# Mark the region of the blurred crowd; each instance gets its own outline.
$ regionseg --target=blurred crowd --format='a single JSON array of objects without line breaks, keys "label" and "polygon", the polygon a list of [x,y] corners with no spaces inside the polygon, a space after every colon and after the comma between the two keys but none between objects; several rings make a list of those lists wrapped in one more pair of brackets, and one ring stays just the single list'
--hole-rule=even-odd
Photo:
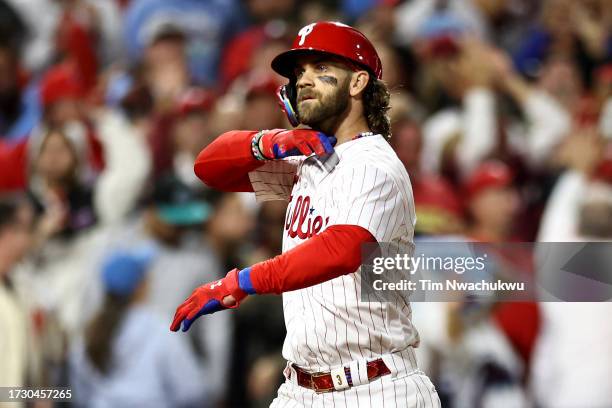
[{"label": "blurred crowd", "polygon": [[[270,59],[289,47],[300,26],[319,20],[337,20],[356,26],[374,43],[383,62],[383,77],[391,91],[392,145],[410,174],[417,212],[416,238],[445,241],[460,239],[487,242],[587,241],[612,240],[612,6],[607,0],[244,0],[0,0],[0,386],[70,386],[80,406],[164,406],[257,407],[269,404],[282,380],[284,326],[280,296],[253,297],[241,309],[202,318],[188,334],[172,334],[168,329],[175,308],[198,285],[280,253],[286,202],[257,203],[248,193],[221,193],[207,188],[193,174],[193,161],[200,150],[226,130],[289,128],[289,124],[277,104],[274,91],[285,81],[270,69]],[[415,304],[413,317],[421,336],[420,365],[434,381],[445,407],[612,407],[612,328],[609,304],[502,303],[476,306],[467,302]]]}]

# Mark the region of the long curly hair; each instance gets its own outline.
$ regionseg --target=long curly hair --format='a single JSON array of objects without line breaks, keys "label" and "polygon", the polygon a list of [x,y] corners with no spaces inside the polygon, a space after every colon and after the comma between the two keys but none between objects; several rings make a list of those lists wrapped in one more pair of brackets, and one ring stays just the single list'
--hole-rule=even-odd
[{"label": "long curly hair", "polygon": [[370,130],[376,134],[382,134],[388,141],[391,136],[391,126],[388,112],[390,108],[390,93],[385,83],[375,78],[371,77],[364,91],[363,98],[364,113]]}]

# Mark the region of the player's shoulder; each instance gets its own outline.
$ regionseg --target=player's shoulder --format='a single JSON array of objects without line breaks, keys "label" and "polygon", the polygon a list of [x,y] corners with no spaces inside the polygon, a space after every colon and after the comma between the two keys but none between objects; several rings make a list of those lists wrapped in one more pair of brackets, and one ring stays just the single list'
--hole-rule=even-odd
[{"label": "player's shoulder", "polygon": [[380,172],[387,175],[393,179],[398,183],[409,183],[409,178],[405,168],[388,142],[382,135],[374,135],[350,141],[341,145],[336,148],[340,160],[337,169],[340,172],[354,171],[356,169],[363,169]]}]

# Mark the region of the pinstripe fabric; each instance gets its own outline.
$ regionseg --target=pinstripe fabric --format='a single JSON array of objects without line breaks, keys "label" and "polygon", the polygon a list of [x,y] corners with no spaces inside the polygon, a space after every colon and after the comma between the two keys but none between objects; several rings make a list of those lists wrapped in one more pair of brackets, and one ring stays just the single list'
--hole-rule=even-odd
[{"label": "pinstripe fabric", "polygon": [[262,166],[254,171],[249,173],[249,177],[258,201],[281,200],[288,201],[293,185],[294,178],[298,165],[304,159],[293,157],[286,158],[288,159],[267,162]]},{"label": "pinstripe fabric", "polygon": [[[416,219],[409,177],[396,155],[381,135],[375,135],[344,143],[336,148],[340,161],[333,171],[327,172],[314,157],[299,161],[272,162],[249,174],[258,200],[282,199],[289,201],[283,239],[283,253],[331,225],[348,224],[361,226],[371,232],[378,242],[391,242],[404,245],[412,243]],[[405,356],[398,352],[419,345],[418,333],[410,321],[411,315],[410,305],[404,301],[376,302],[361,298],[361,269],[354,272],[311,287],[282,294],[287,335],[283,348],[283,356],[288,360],[310,371],[324,371],[360,359],[371,359],[381,355],[395,353],[388,364],[396,366],[395,372],[406,370],[407,366],[416,366],[413,353]],[[387,384],[388,379],[357,387],[353,390],[316,395],[302,394],[294,402],[308,406],[374,406],[378,407],[415,406],[406,403],[408,395],[424,407],[436,406],[428,390],[426,377],[418,382],[419,376],[411,375],[410,387],[403,380]],[[279,395],[272,406],[279,407],[292,397],[289,390],[298,388],[299,393],[308,392],[289,382],[279,389]]]}]

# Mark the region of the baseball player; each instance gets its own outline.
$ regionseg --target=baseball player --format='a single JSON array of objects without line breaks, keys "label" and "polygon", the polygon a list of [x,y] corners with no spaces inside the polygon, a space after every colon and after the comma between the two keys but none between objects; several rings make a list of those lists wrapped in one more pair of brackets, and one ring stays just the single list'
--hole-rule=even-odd
[{"label": "baseball player", "polygon": [[439,407],[440,403],[434,387],[428,378],[418,370],[413,349],[419,342],[418,334],[411,322],[411,307],[406,301],[384,302],[362,301],[361,294],[360,248],[363,243],[390,242],[405,244],[412,242],[415,220],[414,205],[409,177],[386,139],[389,135],[388,107],[390,94],[382,81],[382,65],[374,47],[362,33],[346,25],[335,22],[317,22],[303,27],[298,33],[292,49],[277,56],[271,67],[290,81],[279,90],[278,96],[294,130],[231,131],[223,134],[199,154],[194,171],[208,186],[226,191],[253,191],[259,200],[288,200],[282,255],[241,270],[233,269],[223,279],[200,286],[177,310],[170,329],[186,331],[199,316],[238,306],[245,297],[257,294],[282,293],[287,334],[282,354],[288,362],[284,374],[286,378],[271,406],[276,407]]}]

